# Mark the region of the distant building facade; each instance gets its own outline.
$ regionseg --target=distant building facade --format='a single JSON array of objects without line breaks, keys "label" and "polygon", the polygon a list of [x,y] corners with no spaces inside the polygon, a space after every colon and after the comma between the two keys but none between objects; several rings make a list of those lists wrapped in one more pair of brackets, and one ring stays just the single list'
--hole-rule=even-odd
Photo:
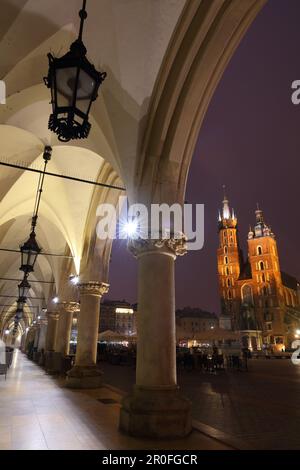
[{"label": "distant building facade", "polygon": [[219,326],[219,320],[216,314],[204,311],[198,308],[185,307],[176,311],[176,324],[182,332],[186,333],[187,337],[193,338],[197,332],[201,332],[216,328]]},{"label": "distant building facade", "polygon": [[105,300],[101,305],[100,310],[99,333],[109,330],[123,335],[128,336],[136,334],[136,326],[137,308],[136,304],[132,305],[125,301],[115,301]]},{"label": "distant building facade", "polygon": [[225,195],[222,210],[219,214],[218,228],[219,232],[219,247],[217,251],[218,265],[219,288],[221,300],[221,309],[220,326],[230,328],[241,332],[243,344],[253,350],[260,349],[264,346],[268,346],[275,350],[281,350],[288,346],[295,338],[295,331],[300,327],[300,284],[294,277],[281,271],[275,236],[270,227],[265,223],[262,210],[258,208],[255,212],[256,219],[254,229],[250,227],[248,235],[248,255],[245,260],[239,244],[237,219],[233,210],[230,210],[228,199]]}]

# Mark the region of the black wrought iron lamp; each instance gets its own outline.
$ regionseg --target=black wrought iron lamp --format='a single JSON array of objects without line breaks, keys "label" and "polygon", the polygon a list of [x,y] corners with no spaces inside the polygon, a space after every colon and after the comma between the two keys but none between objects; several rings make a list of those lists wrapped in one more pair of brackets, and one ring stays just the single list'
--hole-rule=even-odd
[{"label": "black wrought iron lamp", "polygon": [[34,271],[34,267],[37,257],[41,251],[41,249],[38,244],[36,240],[36,235],[34,229],[30,233],[29,239],[20,247],[21,253],[21,265],[20,270],[27,274]]},{"label": "black wrought iron lamp", "polygon": [[49,119],[49,129],[57,134],[60,141],[66,142],[75,139],[87,138],[89,134],[91,126],[88,120],[91,107],[93,102],[97,99],[99,87],[106,77],[106,72],[99,72],[95,69],[94,65],[89,62],[86,56],[87,50],[82,41],[83,26],[84,22],[87,17],[86,6],[86,0],[83,0],[83,6],[79,13],[81,21],[78,39],[70,46],[70,51],[61,58],[55,58],[50,53],[48,54],[49,64],[48,76],[44,78],[46,86],[51,89],[51,95],[52,113]]},{"label": "black wrought iron lamp", "polygon": [[34,271],[34,266],[38,256],[42,251],[38,244],[36,240],[36,235],[35,230],[37,223],[39,209],[43,188],[46,169],[47,165],[51,158],[52,154],[52,148],[49,146],[45,146],[44,153],[43,152],[44,166],[42,176],[39,181],[36,197],[34,211],[31,224],[31,231],[28,240],[20,247],[21,255],[21,265],[20,270],[24,272],[25,276]]},{"label": "black wrought iron lamp", "polygon": [[15,322],[19,322],[22,319],[23,315],[23,310],[21,310],[17,309],[15,316]]},{"label": "black wrought iron lamp", "polygon": [[19,293],[19,297],[18,301],[25,303],[28,296],[29,291],[31,287],[26,277],[22,280],[22,281],[18,286]]}]

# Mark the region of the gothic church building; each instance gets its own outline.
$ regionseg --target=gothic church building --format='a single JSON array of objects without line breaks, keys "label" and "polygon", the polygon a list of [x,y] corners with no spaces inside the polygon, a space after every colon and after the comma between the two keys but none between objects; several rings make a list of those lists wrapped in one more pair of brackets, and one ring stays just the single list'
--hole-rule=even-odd
[{"label": "gothic church building", "polygon": [[250,228],[248,235],[248,255],[245,260],[239,244],[237,219],[233,210],[230,210],[228,198],[224,195],[223,207],[219,215],[218,227],[219,231],[218,266],[219,285],[222,313],[220,319],[221,326],[241,332],[241,337],[243,345],[253,350],[268,348],[274,351],[285,350],[295,338],[295,333],[300,324],[300,284],[295,278],[281,271],[279,258],[275,236],[270,227],[265,223],[262,210],[258,208],[255,212],[256,220],[254,228]]}]

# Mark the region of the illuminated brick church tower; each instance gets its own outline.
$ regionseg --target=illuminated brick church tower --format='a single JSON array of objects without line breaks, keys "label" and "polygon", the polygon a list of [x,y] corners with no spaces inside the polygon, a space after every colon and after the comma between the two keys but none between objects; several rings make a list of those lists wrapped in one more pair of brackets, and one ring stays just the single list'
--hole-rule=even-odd
[{"label": "illuminated brick church tower", "polygon": [[295,338],[294,334],[300,325],[300,306],[299,283],[295,278],[281,271],[280,266],[275,236],[270,227],[265,223],[262,210],[258,206],[255,215],[256,219],[254,229],[250,228],[248,235],[248,255],[245,260],[239,244],[237,218],[229,206],[229,201],[224,194],[223,206],[219,215],[218,226],[219,232],[218,265],[219,287],[222,311],[220,321],[222,327],[240,331],[243,344],[253,350],[260,349],[264,346],[276,350],[282,350]]}]

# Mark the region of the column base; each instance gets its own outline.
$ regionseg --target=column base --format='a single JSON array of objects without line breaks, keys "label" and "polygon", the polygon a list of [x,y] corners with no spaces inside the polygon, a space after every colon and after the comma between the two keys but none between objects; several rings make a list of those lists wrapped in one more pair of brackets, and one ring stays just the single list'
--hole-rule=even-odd
[{"label": "column base", "polygon": [[138,437],[157,438],[181,438],[187,436],[191,431],[191,414],[190,410],[191,406],[189,401],[181,395],[178,387],[168,388],[144,388],[135,386],[133,394],[124,398],[122,404],[119,426],[121,430],[132,436]]},{"label": "column base", "polygon": [[72,369],[67,372],[66,387],[71,388],[89,389],[90,388],[98,388],[102,386],[102,377],[103,373],[96,365],[88,366],[77,366],[75,365]]}]

